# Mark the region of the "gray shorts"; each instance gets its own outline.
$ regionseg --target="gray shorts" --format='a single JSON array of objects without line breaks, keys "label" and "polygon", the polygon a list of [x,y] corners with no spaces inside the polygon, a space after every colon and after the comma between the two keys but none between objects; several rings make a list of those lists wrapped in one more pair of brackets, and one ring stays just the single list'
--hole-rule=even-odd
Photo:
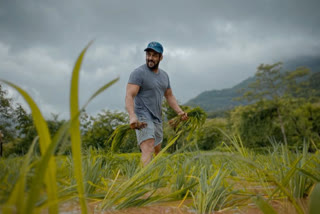
[{"label": "gray shorts", "polygon": [[154,147],[155,146],[156,146],[163,142],[163,130],[162,123],[154,123],[152,120],[142,116],[138,116],[138,120],[141,122],[145,122],[147,123],[147,127],[139,130],[137,129],[136,128],[136,133],[138,144],[139,145],[144,141],[150,139],[155,139]]}]

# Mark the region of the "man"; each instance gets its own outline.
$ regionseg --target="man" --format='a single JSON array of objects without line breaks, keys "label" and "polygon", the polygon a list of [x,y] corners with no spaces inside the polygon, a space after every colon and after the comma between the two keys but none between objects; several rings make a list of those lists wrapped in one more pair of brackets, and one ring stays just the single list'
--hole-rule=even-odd
[{"label": "man", "polygon": [[163,57],[163,48],[161,44],[157,42],[150,42],[145,50],[146,54],[146,64],[143,65],[134,70],[131,74],[127,85],[125,103],[126,101],[126,108],[129,114],[130,122],[130,126],[136,129],[137,140],[141,150],[141,161],[145,167],[151,160],[153,153],[156,155],[160,152],[163,138],[162,121],[162,103],[163,97],[165,97],[170,107],[179,115],[180,115],[182,120],[187,120],[188,118],[187,114],[180,108],[172,92],[168,75],[165,71],[159,68],[159,64]]}]

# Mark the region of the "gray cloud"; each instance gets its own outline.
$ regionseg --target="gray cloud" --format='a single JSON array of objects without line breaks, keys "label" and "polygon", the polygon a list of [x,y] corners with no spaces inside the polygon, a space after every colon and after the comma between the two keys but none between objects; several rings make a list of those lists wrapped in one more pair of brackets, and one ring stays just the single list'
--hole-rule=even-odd
[{"label": "gray cloud", "polygon": [[183,103],[205,90],[228,88],[254,74],[256,67],[261,63],[268,63],[302,56],[319,55],[320,51],[320,14],[318,10],[320,3],[315,0],[301,1],[295,0],[231,1],[215,0],[197,1],[189,0],[171,1],[167,0],[159,1],[142,0],[138,1],[121,0],[117,1],[80,0],[58,1],[14,0],[8,1],[0,0],[0,78],[9,80],[18,84],[31,93],[47,116],[52,112],[62,114],[65,118],[68,113],[68,101],[71,73],[74,62],[83,47],[91,40],[96,39],[85,56],[80,78],[80,102],[82,103],[100,86],[114,78],[120,76],[120,81],[97,98],[87,109],[92,113],[97,112],[104,108],[124,110],[124,98],[126,82],[131,71],[144,62],[144,48],[149,41],[157,40],[163,43],[165,49],[164,58],[160,66],[169,73],[176,98]]}]

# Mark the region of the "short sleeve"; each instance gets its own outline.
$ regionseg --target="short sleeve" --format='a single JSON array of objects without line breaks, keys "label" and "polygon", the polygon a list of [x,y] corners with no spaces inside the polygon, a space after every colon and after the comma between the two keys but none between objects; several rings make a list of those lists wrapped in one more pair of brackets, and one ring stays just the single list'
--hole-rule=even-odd
[{"label": "short sleeve", "polygon": [[133,84],[137,85],[142,86],[143,81],[142,77],[141,72],[138,71],[140,70],[134,70],[130,75],[128,82],[129,84]]},{"label": "short sleeve", "polygon": [[168,74],[165,72],[164,71],[165,77],[167,80],[168,84],[167,85],[167,89],[171,89],[170,80]]}]

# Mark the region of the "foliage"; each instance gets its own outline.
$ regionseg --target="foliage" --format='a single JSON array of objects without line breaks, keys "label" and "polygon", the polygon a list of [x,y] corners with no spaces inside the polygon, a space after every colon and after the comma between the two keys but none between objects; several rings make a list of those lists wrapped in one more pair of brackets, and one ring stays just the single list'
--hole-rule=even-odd
[{"label": "foliage", "polygon": [[315,214],[319,212],[320,206],[319,202],[320,194],[320,183],[318,183],[315,187],[312,193],[310,201],[309,209],[309,213],[311,214]]},{"label": "foliage", "polygon": [[[37,106],[32,99],[27,93],[17,86],[7,81],[2,81],[4,82],[17,90],[24,98],[31,108],[33,119],[35,123],[37,131],[39,135],[40,148],[43,156],[41,161],[36,170],[35,176],[32,183],[29,194],[27,198],[22,198],[25,187],[25,174],[29,166],[25,164],[22,170],[23,173],[15,186],[13,191],[10,196],[7,207],[5,209],[5,213],[12,213],[13,211],[12,207],[15,205],[20,212],[31,213],[34,211],[35,204],[39,197],[40,193],[40,185],[36,182],[43,182],[47,187],[47,196],[49,200],[53,201],[57,201],[56,174],[56,166],[53,158],[50,153],[54,150],[55,143],[51,144],[51,140],[48,129],[47,125],[40,111]],[[49,207],[49,213],[57,213],[58,209],[57,204],[51,204]],[[25,162],[28,162],[29,156],[27,156]],[[46,172],[45,167],[49,169]],[[31,153],[31,147],[29,153]]]},{"label": "foliage", "polygon": [[295,96],[293,97],[301,96],[302,91],[304,95],[306,93],[301,90],[306,89],[306,85],[308,85],[308,81],[304,80],[305,77],[310,74],[309,69],[300,67],[295,70],[291,71],[281,72],[283,63],[279,62],[271,65],[266,64],[262,64],[258,67],[255,76],[257,80],[249,85],[249,90],[244,93],[243,98],[250,100],[254,100],[269,99],[276,101],[282,97]]},{"label": "foliage", "polygon": [[225,137],[220,130],[224,130],[226,131],[227,124],[227,120],[223,118],[217,118],[213,119],[207,119],[203,126],[201,127],[197,133],[196,141],[199,149],[202,150],[210,150],[214,149],[222,144],[222,143],[225,139]]},{"label": "foliage", "polygon": [[[170,120],[177,116],[176,112],[171,108],[166,100],[165,100],[162,105],[163,119],[165,121]],[[182,110],[186,112],[190,110],[190,107],[188,106],[183,105],[179,105],[179,106]]]},{"label": "foliage", "polygon": [[210,173],[210,176],[208,171],[204,166],[201,170],[199,178],[199,185],[197,191],[192,195],[195,207],[198,213],[203,214],[210,213],[215,210],[220,210],[224,205],[225,201],[230,194],[228,190],[227,184],[223,183],[224,178],[229,174],[228,170],[223,170],[223,165],[220,169]]},{"label": "foliage", "polygon": [[128,123],[128,115],[122,112],[113,111],[115,112],[113,112],[109,110],[104,110],[101,112],[97,114],[99,115],[95,116],[91,116],[90,119],[91,125],[87,125],[86,130],[82,133],[83,139],[83,143],[86,149],[87,148],[91,147],[96,148],[103,148],[110,145],[106,144],[114,130],[119,126]]},{"label": "foliage", "polygon": [[320,97],[320,84],[319,86],[320,78],[320,72],[316,72],[312,74],[310,78],[310,86],[312,90],[313,88],[313,95],[319,97]]},{"label": "foliage", "polygon": [[278,123],[275,123],[277,116],[276,110],[270,102],[266,101],[262,101],[251,105],[238,107],[233,110],[230,115],[229,124],[230,127],[233,132],[239,134],[245,143],[246,147],[255,147],[266,146],[270,144],[268,138],[275,138],[278,142],[281,138],[281,132]]},{"label": "foliage", "polygon": [[[302,146],[297,144],[297,143],[302,141],[305,139],[311,140],[315,143],[312,147],[318,147],[319,149],[320,143],[320,105],[316,103],[312,104],[307,102],[297,108],[293,110],[291,115],[290,113],[290,116],[288,126],[291,133],[292,139],[293,142],[297,145],[301,147]],[[316,148],[311,149],[315,151]]]},{"label": "foliage", "polygon": [[189,137],[190,137],[196,129],[201,127],[204,123],[206,119],[206,113],[199,107],[197,107],[187,111],[186,112],[189,118],[185,121],[184,122],[181,118],[181,116],[177,115],[169,121],[169,123],[173,129],[177,132],[181,131],[185,132],[189,132],[188,138]]},{"label": "foliage", "polygon": [[[77,195],[79,199],[82,213],[87,213],[87,204],[85,199],[84,190],[82,170],[81,149],[80,128],[79,115],[82,110],[78,108],[78,90],[79,72],[84,54],[88,46],[82,52],[76,62],[72,75],[70,98],[70,121],[64,123],[55,136],[52,139],[49,133],[48,126],[36,104],[32,99],[25,91],[11,83],[6,81],[2,81],[4,82],[17,90],[23,97],[31,108],[32,116],[39,138],[41,157],[32,176],[32,181],[30,187],[26,188],[26,177],[30,167],[28,163],[31,156],[33,146],[29,150],[22,167],[20,176],[11,193],[8,200],[4,206],[4,213],[14,213],[16,209],[21,213],[33,213],[38,205],[41,194],[43,194],[43,186],[45,183],[45,193],[47,198],[47,202],[45,206],[49,208],[49,213],[58,213],[58,194],[55,157],[53,155],[56,147],[59,142],[64,142],[69,131],[72,143],[72,157],[74,165],[74,177],[77,182]],[[90,98],[83,108],[96,96],[114,83],[119,79],[115,79],[102,87],[92,96]],[[35,139],[32,145],[36,145],[36,140]],[[26,196],[23,192],[28,189]]]},{"label": "foliage", "polygon": [[[32,115],[27,113],[20,105],[15,111],[15,114],[17,118],[17,122],[16,129],[18,131],[17,135],[18,135],[16,140],[12,145],[10,149],[8,148],[6,152],[7,154],[11,154],[13,153],[19,155],[25,155],[31,145],[32,141],[37,137],[37,130],[32,118]],[[47,123],[50,135],[52,137],[54,136],[65,121],[64,120],[60,120],[58,115],[52,114],[52,119],[47,119],[46,122]],[[35,148],[38,152],[40,151],[38,147]]]},{"label": "foliage", "polygon": [[[170,152],[174,152],[180,148],[184,148],[185,146],[190,145],[190,143],[196,136],[196,132],[202,127],[206,120],[207,115],[206,114],[204,110],[199,107],[197,107],[192,109],[184,111],[188,114],[188,119],[184,121],[181,120],[181,116],[177,115],[174,117],[169,121],[169,125],[174,132],[172,133],[177,133],[181,132],[181,138],[177,140],[177,141],[174,146],[169,149]],[[169,136],[168,140],[170,141],[171,138]],[[164,129],[168,131],[168,128]]]},{"label": "foliage", "polygon": [[244,93],[243,98],[250,101],[254,101],[266,99],[272,101],[278,118],[277,119],[280,126],[281,131],[283,138],[283,142],[288,145],[286,129],[285,126],[286,121],[284,117],[285,117],[286,112],[281,104],[282,100],[285,100],[292,97],[297,97],[301,96],[303,89],[306,89],[308,82],[303,80],[302,78],[309,74],[309,69],[305,68],[298,68],[293,71],[281,72],[283,63],[279,62],[271,65],[266,64],[262,64],[258,67],[255,75],[256,79],[253,83],[249,85],[249,90]]},{"label": "foliage", "polygon": [[[170,126],[174,130],[169,138],[166,132],[169,131],[170,133],[170,127],[168,130],[168,126],[165,125],[164,132],[164,140],[163,145],[166,146],[168,141],[169,143],[172,139],[172,137],[176,134],[181,132],[181,137],[182,135],[185,140],[189,141],[193,135],[193,133],[203,125],[206,119],[206,114],[200,107],[189,110],[185,110],[188,114],[189,119],[186,121],[182,121],[179,115],[175,115],[169,122]],[[118,151],[122,147],[123,152],[133,151],[132,145],[136,145],[136,141],[134,136],[134,131],[131,129],[129,124],[125,124],[117,127],[109,138],[110,139],[106,142],[107,146],[111,146],[111,151]],[[172,152],[175,150],[171,147],[169,151]],[[167,109],[166,112],[170,112],[174,110]],[[125,142],[128,146],[123,146]],[[177,142],[181,141],[179,139]]]},{"label": "foliage", "polygon": [[[231,112],[229,120],[229,128],[235,133],[239,134],[245,143],[245,146],[250,147],[264,147],[270,145],[270,139],[274,139],[278,142],[282,141],[281,125],[278,119],[277,108],[272,101],[264,100],[251,105],[238,107]],[[312,140],[317,146],[320,140],[319,136],[320,110],[318,104],[312,104],[300,99],[292,99],[286,101],[282,99],[279,103],[278,107],[284,110],[283,118],[286,122],[285,125],[288,141],[288,145],[293,146],[297,146],[301,149],[301,143],[305,139]]]},{"label": "foliage", "polygon": [[11,142],[15,139],[16,135],[15,129],[14,127],[16,122],[15,120],[15,116],[14,112],[15,108],[13,103],[13,99],[8,97],[8,91],[3,88],[3,85],[0,84],[0,131],[2,132],[3,136],[3,142],[7,143]]},{"label": "foliage", "polygon": [[[6,91],[2,91],[2,87],[0,84],[1,97],[0,114],[0,129],[4,134],[4,156],[15,155],[22,155],[26,154],[33,141],[37,135],[36,127],[33,121],[32,114],[27,112],[19,103],[14,104],[12,99],[4,96],[8,93]],[[48,128],[51,136],[54,136],[58,130],[64,122],[64,120],[58,120],[59,115],[52,114],[52,119],[47,119]],[[39,152],[39,146],[35,149]]]},{"label": "foliage", "polygon": [[117,127],[115,131],[114,131],[106,144],[109,145],[111,145],[111,150],[112,152],[116,152],[119,148],[121,144],[125,141],[125,139],[133,130],[131,129],[129,124],[124,124],[126,125],[121,125]]},{"label": "foliage", "polygon": [[[300,198],[309,198],[314,189],[315,184],[320,181],[320,175],[319,166],[320,162],[319,155],[306,152],[308,148],[306,143],[303,152],[291,151],[284,146],[277,143],[268,152],[259,154],[242,147],[239,141],[230,142],[233,136],[226,136],[225,151],[223,153],[214,151],[208,152],[177,153],[171,154],[162,153],[154,159],[152,163],[145,168],[139,168],[139,154],[116,154],[107,152],[101,149],[89,149],[83,154],[82,163],[86,174],[83,174],[86,200],[95,202],[90,206],[97,205],[94,211],[108,212],[114,209],[125,209],[132,207],[155,205],[162,202],[177,201],[183,209],[193,210],[198,213],[208,213],[212,211],[234,209],[235,212],[242,212],[241,207],[246,206],[253,201],[266,213],[268,209],[276,212],[280,209],[270,206],[276,202],[280,207],[289,205],[281,205],[280,201],[286,200],[299,213],[305,212],[305,208],[299,203]],[[59,192],[59,203],[62,208],[69,204],[70,200],[76,203],[80,203],[72,198],[78,197],[74,173],[73,175],[74,163],[70,155],[55,157],[58,164],[57,180]],[[3,201],[7,200],[8,195],[3,194],[8,190],[2,187],[12,187],[9,182],[16,183],[17,173],[23,162],[27,167],[39,163],[32,159],[27,160],[19,157],[5,159],[0,162],[4,169],[0,174],[1,185],[0,192]],[[47,207],[49,202],[43,199],[41,205],[40,209]],[[318,203],[318,198],[313,196],[312,206]],[[26,177],[28,181],[33,176],[33,172],[29,172]],[[190,201],[182,206],[181,199]],[[30,186],[30,182],[26,182],[27,190]],[[167,149],[175,142],[171,142]],[[12,177],[8,180],[8,176]]]}]

